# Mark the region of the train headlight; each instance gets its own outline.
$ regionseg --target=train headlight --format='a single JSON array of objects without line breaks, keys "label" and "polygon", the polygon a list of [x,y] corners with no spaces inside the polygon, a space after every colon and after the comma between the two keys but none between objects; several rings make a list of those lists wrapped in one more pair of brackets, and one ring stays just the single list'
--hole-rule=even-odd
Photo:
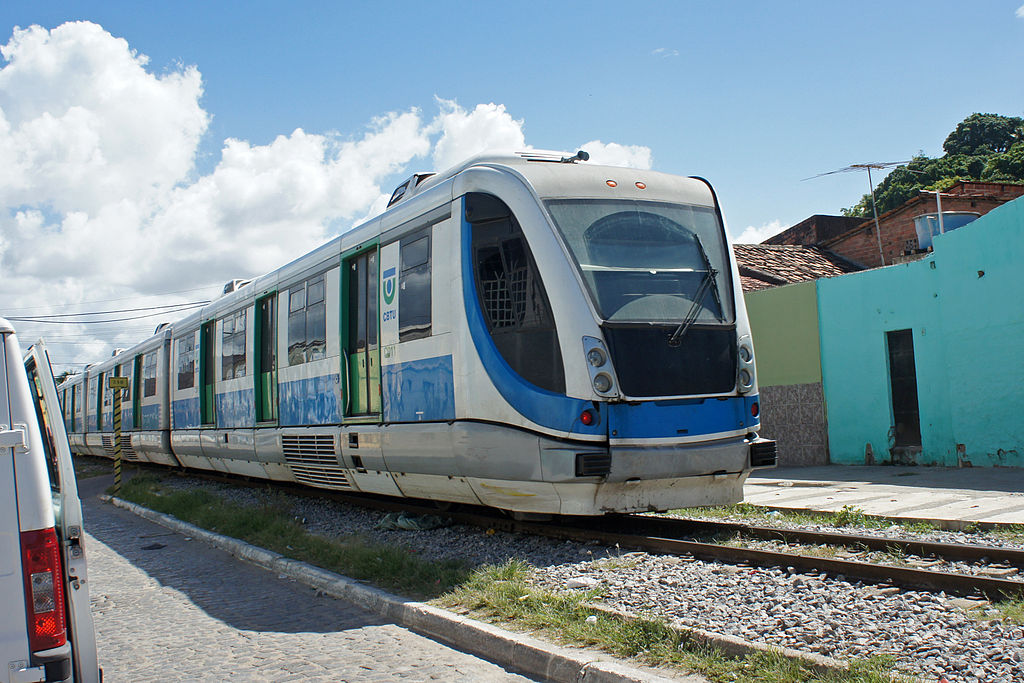
[{"label": "train headlight", "polygon": [[748,334],[742,336],[737,339],[737,389],[739,393],[744,394],[754,391],[754,386],[756,382],[756,374],[753,345],[750,335]]},{"label": "train headlight", "polygon": [[753,352],[749,347],[745,345],[741,345],[739,348],[739,357],[743,363],[748,363],[752,360],[753,356]]},{"label": "train headlight", "polygon": [[614,367],[603,341],[597,337],[585,336],[582,339],[584,356],[586,360],[586,365],[592,384],[593,390],[603,398],[608,399],[614,399],[618,397]]}]

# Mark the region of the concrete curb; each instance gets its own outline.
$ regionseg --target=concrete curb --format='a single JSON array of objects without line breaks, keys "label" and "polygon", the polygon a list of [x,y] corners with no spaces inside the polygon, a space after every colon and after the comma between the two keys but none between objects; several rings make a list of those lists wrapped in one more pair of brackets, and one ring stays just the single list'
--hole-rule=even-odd
[{"label": "concrete curb", "polygon": [[707,683],[707,679],[697,674],[683,674],[667,677],[651,670],[641,669],[598,652],[560,647],[525,634],[512,632],[419,602],[411,601],[334,573],[227,536],[207,531],[173,517],[109,495],[102,495],[101,499],[169,529],[225,550],[235,556],[279,574],[299,581],[328,595],[346,600],[410,629],[532,677],[562,683]]}]

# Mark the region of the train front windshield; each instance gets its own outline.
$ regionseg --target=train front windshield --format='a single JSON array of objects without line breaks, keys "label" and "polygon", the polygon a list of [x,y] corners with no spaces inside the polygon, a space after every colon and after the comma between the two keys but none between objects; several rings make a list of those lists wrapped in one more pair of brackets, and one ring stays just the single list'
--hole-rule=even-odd
[{"label": "train front windshield", "polygon": [[546,204],[584,279],[600,316],[607,322],[678,323],[688,318],[698,324],[731,324],[735,317],[732,302],[728,253],[723,231],[715,211],[708,207],[628,200],[549,200]]}]

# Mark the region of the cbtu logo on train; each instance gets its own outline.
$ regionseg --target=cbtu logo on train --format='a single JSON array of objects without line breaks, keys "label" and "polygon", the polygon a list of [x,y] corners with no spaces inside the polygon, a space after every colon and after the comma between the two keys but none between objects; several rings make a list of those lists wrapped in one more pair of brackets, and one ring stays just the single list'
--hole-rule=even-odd
[{"label": "cbtu logo on train", "polygon": [[393,303],[395,295],[396,277],[396,268],[392,267],[384,271],[382,275],[382,292],[385,303],[389,305]]}]

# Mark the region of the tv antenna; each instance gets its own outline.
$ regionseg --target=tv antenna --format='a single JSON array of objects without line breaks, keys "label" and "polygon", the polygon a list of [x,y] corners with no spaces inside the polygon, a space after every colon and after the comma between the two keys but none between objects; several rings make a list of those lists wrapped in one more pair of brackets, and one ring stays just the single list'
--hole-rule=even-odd
[{"label": "tv antenna", "polygon": [[883,251],[873,184],[871,173],[871,169],[883,169],[896,167],[910,163],[909,161],[898,161],[896,162],[881,162],[853,164],[833,171],[823,173],[807,178],[801,180],[804,181],[835,174],[867,170],[875,227],[882,267],[885,265],[884,255]]}]

